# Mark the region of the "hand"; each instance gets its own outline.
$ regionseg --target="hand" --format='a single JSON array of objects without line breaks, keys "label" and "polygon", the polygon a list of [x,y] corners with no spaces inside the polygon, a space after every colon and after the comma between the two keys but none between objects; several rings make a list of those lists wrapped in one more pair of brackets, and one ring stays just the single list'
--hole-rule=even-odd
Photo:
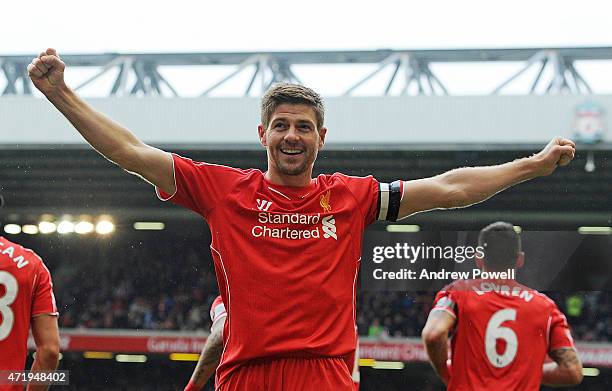
[{"label": "hand", "polygon": [[536,168],[535,168],[537,176],[543,176],[550,175],[559,166],[567,166],[575,156],[575,143],[571,140],[560,137],[556,137],[548,143],[544,149],[530,158],[536,163]]},{"label": "hand", "polygon": [[442,379],[445,385],[449,386],[447,385],[449,384],[452,371],[452,364],[451,359],[447,359],[446,364],[446,370],[444,374],[442,375]]},{"label": "hand", "polygon": [[36,88],[46,95],[50,94],[65,86],[64,79],[64,74],[65,64],[59,57],[55,49],[50,48],[45,51],[40,53],[38,57],[34,58],[27,68],[29,76]]}]

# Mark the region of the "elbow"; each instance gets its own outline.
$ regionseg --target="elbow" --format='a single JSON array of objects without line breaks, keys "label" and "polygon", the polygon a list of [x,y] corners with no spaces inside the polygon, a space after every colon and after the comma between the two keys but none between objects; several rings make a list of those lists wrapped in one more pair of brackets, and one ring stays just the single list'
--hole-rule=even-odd
[{"label": "elbow", "polygon": [[140,163],[138,159],[137,150],[131,145],[116,151],[112,156],[109,156],[112,162],[116,164],[129,172],[137,172],[137,169]]},{"label": "elbow", "polygon": [[470,194],[464,189],[458,187],[454,187],[448,191],[446,196],[447,204],[446,208],[450,209],[456,208],[467,207],[479,201],[476,196]]},{"label": "elbow", "polygon": [[447,335],[447,331],[440,328],[434,327],[425,327],[421,335],[423,342],[426,346],[432,346],[437,344],[444,340]]},{"label": "elbow", "polygon": [[583,380],[583,376],[582,365],[578,365],[573,368],[572,369],[569,378],[569,385],[571,386],[575,386],[580,384]]},{"label": "elbow", "polygon": [[40,361],[49,364],[53,364],[53,363],[57,364],[59,361],[59,357],[60,353],[59,348],[59,343],[51,343],[43,345],[38,347],[36,352],[37,356],[36,358]]},{"label": "elbow", "polygon": [[454,177],[455,173],[451,171],[440,176],[439,180],[441,191],[438,203],[445,209],[458,208],[468,206],[476,202],[477,196],[473,194]]}]

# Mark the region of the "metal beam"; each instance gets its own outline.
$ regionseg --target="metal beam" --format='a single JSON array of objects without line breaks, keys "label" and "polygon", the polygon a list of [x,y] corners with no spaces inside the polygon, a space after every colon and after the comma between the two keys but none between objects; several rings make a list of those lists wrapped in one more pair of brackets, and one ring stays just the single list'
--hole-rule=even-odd
[{"label": "metal beam", "polygon": [[[493,93],[498,93],[534,65],[539,65],[538,75],[526,93],[536,93],[541,85],[551,93],[567,92],[574,93],[590,92],[591,88],[577,71],[574,65],[576,61],[593,60],[612,60],[612,47],[563,48],[470,49],[442,50],[382,50],[358,51],[263,52],[193,53],[130,53],[74,54],[62,56],[67,65],[73,67],[96,67],[100,69],[95,75],[78,84],[76,88],[80,89],[94,82],[112,69],[119,68],[119,74],[109,94],[120,96],[132,94],[161,95],[169,91],[175,96],[179,94],[157,70],[161,66],[202,66],[217,65],[237,67],[230,74],[206,89],[202,95],[207,95],[246,69],[257,66],[259,67],[248,91],[258,93],[268,88],[272,83],[282,81],[301,82],[292,70],[292,66],[308,64],[378,64],[374,71],[354,83],[344,94],[350,94],[389,66],[394,66],[391,77],[381,88],[381,94],[388,95],[399,82],[402,93],[414,92],[412,85],[414,83],[418,94],[448,94],[447,89],[431,71],[430,63],[520,61],[526,63],[517,73],[501,83]],[[4,74],[5,83],[0,88],[3,94],[31,94],[31,86],[27,77],[26,66],[35,55],[27,56],[17,55],[13,56],[0,56],[0,73]],[[546,69],[551,69],[554,74],[553,80],[542,80]],[[135,77],[135,83],[129,86],[125,83]],[[262,87],[255,86],[258,77]]]}]

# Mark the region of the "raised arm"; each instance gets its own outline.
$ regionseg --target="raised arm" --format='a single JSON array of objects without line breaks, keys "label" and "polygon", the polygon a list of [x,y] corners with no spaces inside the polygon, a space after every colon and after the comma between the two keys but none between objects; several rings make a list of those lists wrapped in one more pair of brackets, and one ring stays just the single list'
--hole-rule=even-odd
[{"label": "raised arm", "polygon": [[582,369],[582,364],[574,348],[561,348],[548,353],[554,362],[544,364],[542,383],[549,386],[555,386],[560,387],[577,385],[581,383],[583,378]]},{"label": "raised arm", "polygon": [[445,311],[439,310],[433,310],[430,314],[422,332],[422,338],[431,364],[434,369],[443,382],[447,385],[450,379],[450,370],[448,360],[448,336],[450,331],[455,325],[455,318]]},{"label": "raised arm", "polygon": [[150,183],[158,187],[167,193],[174,194],[175,186],[173,175],[172,156],[168,153],[145,144],[138,139],[130,131],[94,109],[84,101],[64,83],[64,73],[65,65],[54,49],[48,49],[43,52],[28,65],[28,73],[33,83],[60,112],[65,116],[90,145],[106,158],[128,171],[137,174]]},{"label": "raised arm", "polygon": [[513,185],[541,176],[549,175],[559,166],[565,166],[574,158],[575,150],[575,143],[568,139],[557,137],[550,142],[542,151],[530,157],[495,166],[458,168],[433,177],[404,182],[404,192],[400,205],[399,218],[403,218],[422,211],[464,207],[486,200],[497,193]]},{"label": "raised arm", "polygon": [[[59,334],[58,330],[57,315],[42,314],[32,318],[31,325],[32,333],[36,346],[36,356],[31,369],[33,371],[51,371],[57,368],[59,360]],[[29,385],[27,391],[44,391],[48,389],[48,385]]]},{"label": "raised arm", "polygon": [[190,380],[184,391],[198,391],[202,389],[210,378],[215,372],[219,364],[221,355],[223,350],[223,345],[222,332],[225,322],[225,317],[221,320],[214,323],[210,334],[205,343],[205,344]]}]

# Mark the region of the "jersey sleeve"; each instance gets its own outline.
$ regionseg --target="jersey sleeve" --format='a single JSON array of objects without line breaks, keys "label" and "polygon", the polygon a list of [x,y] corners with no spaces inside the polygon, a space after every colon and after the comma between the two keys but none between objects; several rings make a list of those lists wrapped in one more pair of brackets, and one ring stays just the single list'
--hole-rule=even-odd
[{"label": "jersey sleeve", "polygon": [[32,317],[43,314],[58,315],[55,298],[53,292],[53,286],[50,273],[44,263],[40,262],[38,267],[34,289],[32,297],[32,310],[31,315]]},{"label": "jersey sleeve", "polygon": [[550,317],[549,342],[549,351],[552,351],[563,348],[574,348],[574,343],[566,317],[555,305]]},{"label": "jersey sleeve", "polygon": [[225,306],[222,300],[221,296],[217,296],[213,302],[211,306],[210,315],[212,322],[213,325],[217,322],[221,320],[223,318],[227,316],[227,314]]},{"label": "jersey sleeve", "polygon": [[379,207],[379,182],[371,176],[363,177],[350,176],[338,174],[335,174],[340,176],[356,200],[356,202],[364,219],[366,226],[370,224],[376,220],[378,216]]},{"label": "jersey sleeve", "polygon": [[444,311],[456,319],[458,314],[457,311],[457,304],[459,292],[454,290],[445,288],[437,293],[434,302],[433,307],[431,311]]},{"label": "jersey sleeve", "polygon": [[204,216],[208,215],[213,208],[230,192],[233,187],[245,174],[243,170],[225,166],[194,161],[176,154],[172,154],[173,160],[173,168],[175,184],[176,189],[174,194],[169,194],[156,187],[156,191],[159,198],[163,201],[171,200],[174,203],[188,208]]}]

